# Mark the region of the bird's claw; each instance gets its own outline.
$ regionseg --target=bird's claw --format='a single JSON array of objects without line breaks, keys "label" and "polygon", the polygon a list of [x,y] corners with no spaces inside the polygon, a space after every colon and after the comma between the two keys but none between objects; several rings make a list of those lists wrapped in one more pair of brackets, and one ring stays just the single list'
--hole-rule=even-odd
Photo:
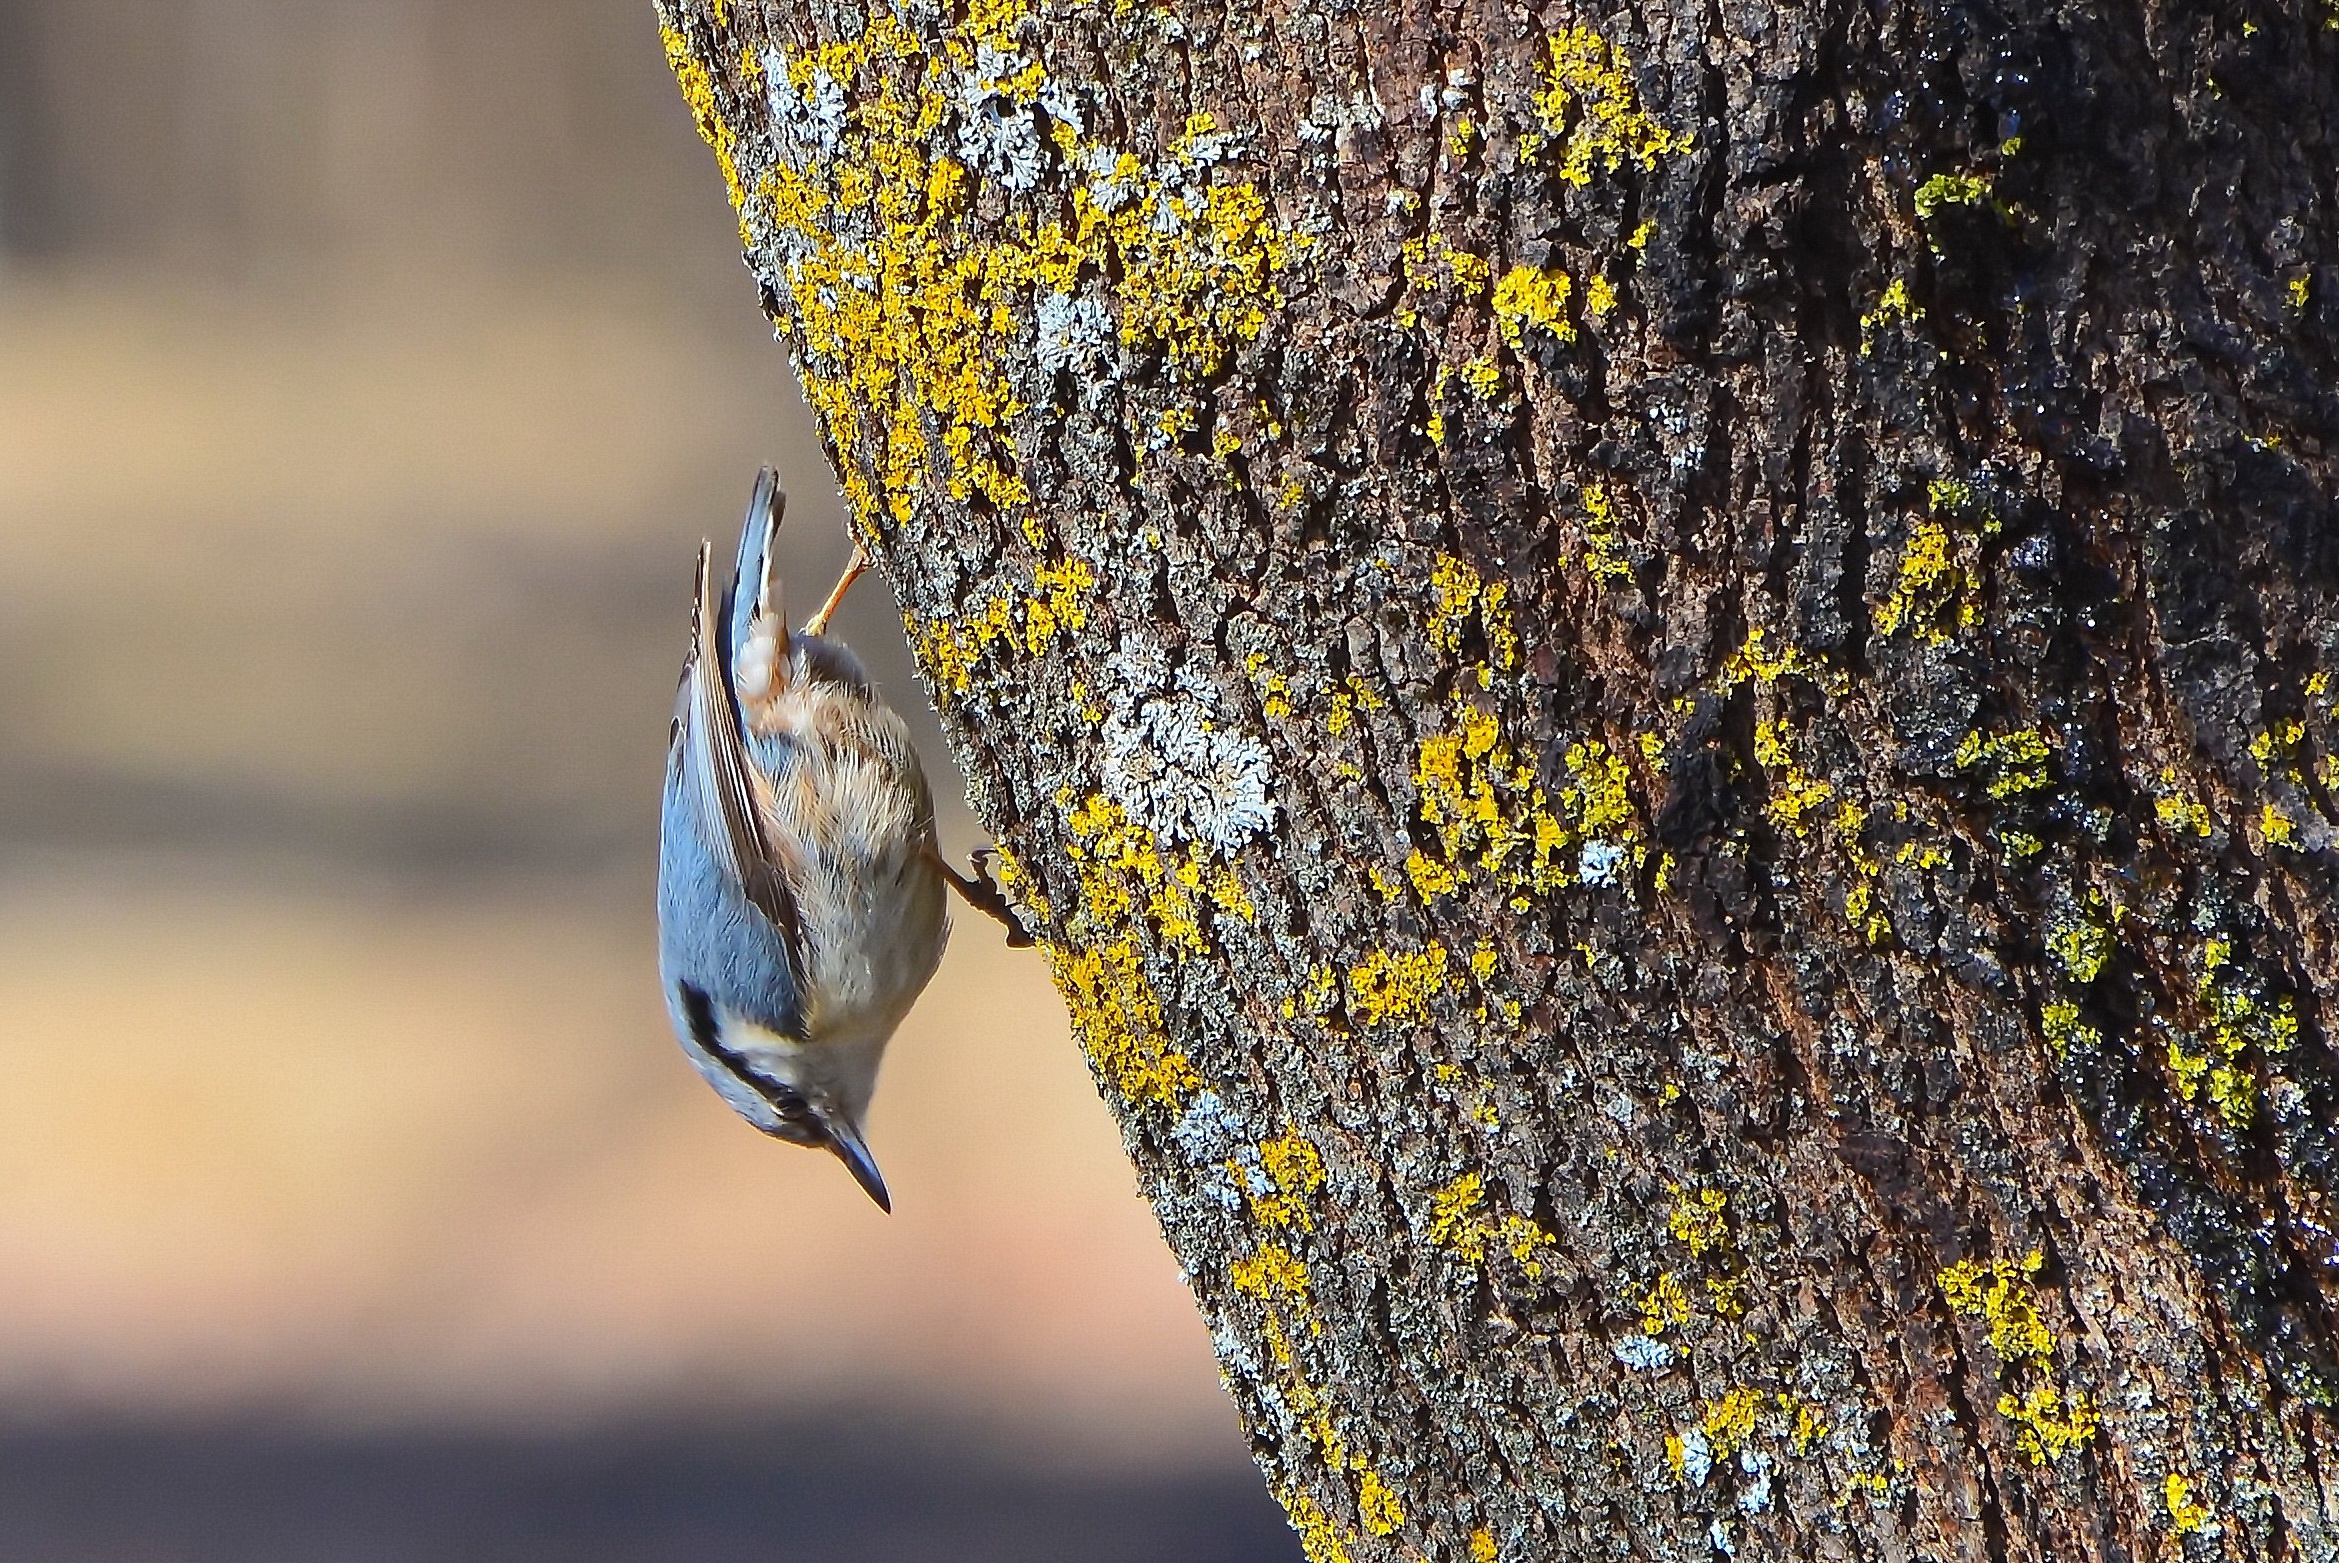
[{"label": "bird's claw", "polygon": [[1035,936],[1027,927],[1000,887],[993,867],[998,852],[992,846],[976,849],[972,855],[973,877],[961,875],[944,862],[941,869],[947,879],[971,907],[1000,922],[1006,930],[1006,942],[1009,948],[1028,948],[1035,944]]}]

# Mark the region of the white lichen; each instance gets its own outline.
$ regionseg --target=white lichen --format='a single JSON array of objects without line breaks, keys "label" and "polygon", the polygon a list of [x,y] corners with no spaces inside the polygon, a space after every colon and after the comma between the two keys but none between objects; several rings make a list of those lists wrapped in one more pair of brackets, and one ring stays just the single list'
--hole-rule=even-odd
[{"label": "white lichen", "polygon": [[1167,843],[1198,841],[1229,857],[1251,837],[1272,828],[1278,813],[1270,795],[1271,760],[1261,742],[1220,719],[1216,694],[1192,667],[1180,667],[1173,676],[1163,652],[1131,641],[1107,663],[1115,681],[1102,734],[1103,790],[1132,818]]},{"label": "white lichen", "polygon": [[[1210,1326],[1209,1332],[1217,1359],[1222,1365],[1222,1373],[1230,1378],[1239,1375],[1242,1381],[1256,1387],[1264,1399],[1273,1397],[1273,1388],[1260,1357],[1248,1336],[1241,1330],[1230,1327],[1226,1321],[1220,1320]],[[1280,1406],[1279,1398],[1272,1402]]]},{"label": "white lichen", "polygon": [[1081,155],[1080,167],[1090,176],[1085,190],[1089,201],[1101,212],[1108,214],[1116,212],[1138,193],[1141,176],[1134,168],[1123,169],[1121,154],[1106,146],[1092,146]]},{"label": "white lichen", "polygon": [[1222,1161],[1236,1145],[1246,1143],[1251,1137],[1248,1126],[1241,1117],[1229,1108],[1215,1091],[1205,1089],[1194,1096],[1171,1130],[1171,1137],[1190,1164],[1209,1165]]},{"label": "white lichen", "polygon": [[1106,359],[1113,336],[1113,326],[1103,303],[1096,299],[1049,291],[1040,299],[1036,313],[1036,336],[1035,355],[1041,368],[1050,373],[1069,368],[1084,368]]},{"label": "white lichen", "polygon": [[1037,101],[1050,118],[1070,129],[1076,137],[1085,137],[1085,116],[1075,90],[1050,78],[1039,90]]},{"label": "white lichen", "polygon": [[1637,1372],[1658,1372],[1671,1365],[1674,1358],[1673,1348],[1662,1340],[1638,1333],[1620,1339],[1613,1347],[1614,1356],[1623,1365]]},{"label": "white lichen", "polygon": [[1245,138],[1239,132],[1215,129],[1196,133],[1186,139],[1183,149],[1184,159],[1200,167],[1227,160],[1240,154],[1244,149]]},{"label": "white lichen", "polygon": [[784,162],[801,171],[809,161],[832,159],[841,147],[846,124],[847,101],[843,86],[824,69],[815,68],[801,92],[796,86],[786,56],[775,47],[766,46],[761,58],[771,121],[778,135],[777,153]]},{"label": "white lichen", "polygon": [[977,72],[961,83],[958,92],[959,122],[957,144],[960,159],[970,168],[989,175],[1011,192],[1024,193],[1038,186],[1044,167],[1041,134],[1032,111],[1003,92],[1001,83],[1023,67],[1021,59],[986,48],[979,51]]},{"label": "white lichen", "polygon": [[1627,856],[1627,849],[1619,844],[1596,840],[1586,843],[1580,855],[1579,864],[1579,876],[1587,885],[1606,886],[1616,882],[1618,869]]},{"label": "white lichen", "polygon": [[1706,1435],[1701,1427],[1691,1426],[1680,1436],[1681,1474],[1692,1486],[1702,1488],[1712,1469],[1711,1448]]}]

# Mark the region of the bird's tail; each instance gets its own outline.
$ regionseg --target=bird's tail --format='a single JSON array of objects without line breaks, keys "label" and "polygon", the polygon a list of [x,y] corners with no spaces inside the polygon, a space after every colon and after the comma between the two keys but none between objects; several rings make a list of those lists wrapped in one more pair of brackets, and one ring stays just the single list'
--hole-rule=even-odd
[{"label": "bird's tail", "polygon": [[759,473],[742,529],[739,552],[724,622],[729,641],[724,658],[742,712],[752,730],[759,730],[772,704],[785,689],[790,679],[791,639],[785,619],[781,585],[774,564],[775,537],[786,506],[775,471],[767,465]]},{"label": "bird's tail", "polygon": [[785,640],[784,615],[779,613],[780,583],[773,571],[773,543],[787,504],[776,471],[768,465],[760,470],[744,517],[726,615],[727,644],[720,649],[726,667],[755,632],[757,620],[768,617],[780,626]]}]

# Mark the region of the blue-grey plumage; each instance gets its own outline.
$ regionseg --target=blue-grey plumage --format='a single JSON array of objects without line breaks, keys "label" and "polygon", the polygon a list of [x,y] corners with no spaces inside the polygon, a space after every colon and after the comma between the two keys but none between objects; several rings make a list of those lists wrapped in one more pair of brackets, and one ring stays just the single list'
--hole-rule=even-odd
[{"label": "blue-grey plumage", "polygon": [[930,790],[901,718],[882,702],[849,649],[824,634],[826,610],[803,632],[786,629],[770,548],[785,503],[769,468],[758,476],[728,592],[717,598],[709,544],[700,546],[690,648],[677,698],[663,792],[658,900],[661,978],[678,1038],[698,1070],[740,1115],[768,1134],[835,1153],[882,1209],[891,1205],[863,1132],[884,1047],[933,973],[947,937],[944,870],[936,847]]}]

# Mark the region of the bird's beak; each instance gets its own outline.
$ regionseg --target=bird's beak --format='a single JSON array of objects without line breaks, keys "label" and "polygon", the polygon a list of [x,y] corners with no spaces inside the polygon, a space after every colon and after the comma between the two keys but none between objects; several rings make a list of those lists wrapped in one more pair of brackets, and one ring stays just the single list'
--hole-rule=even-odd
[{"label": "bird's beak", "polygon": [[858,1128],[841,1112],[819,1111],[818,1115],[827,1134],[827,1146],[848,1169],[859,1184],[881,1210],[891,1213],[890,1197],[880,1172]]}]

